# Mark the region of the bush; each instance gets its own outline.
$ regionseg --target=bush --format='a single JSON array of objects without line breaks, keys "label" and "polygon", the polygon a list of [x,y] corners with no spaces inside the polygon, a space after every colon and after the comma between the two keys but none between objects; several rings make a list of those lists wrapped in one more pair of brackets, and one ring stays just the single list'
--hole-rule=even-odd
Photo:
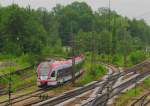
[{"label": "bush", "polygon": [[23,55],[14,59],[13,61],[19,65],[19,66],[24,67],[30,66],[30,62],[31,58],[29,54],[23,54]]},{"label": "bush", "polygon": [[131,53],[129,57],[131,62],[133,63],[131,64],[136,64],[146,59],[146,56],[144,52],[142,51],[135,51]]},{"label": "bush", "polygon": [[119,66],[123,66],[124,65],[123,56],[118,54],[117,54],[113,56],[112,60],[112,64]]},{"label": "bush", "polygon": [[100,64],[96,64],[92,65],[95,67],[93,68],[94,74],[93,73],[92,71],[91,73],[91,64],[88,60],[84,63],[83,68],[85,70],[84,74],[77,82],[77,84],[82,85],[83,85],[95,80],[99,80],[100,78],[106,74],[106,72],[107,72],[105,67]]}]

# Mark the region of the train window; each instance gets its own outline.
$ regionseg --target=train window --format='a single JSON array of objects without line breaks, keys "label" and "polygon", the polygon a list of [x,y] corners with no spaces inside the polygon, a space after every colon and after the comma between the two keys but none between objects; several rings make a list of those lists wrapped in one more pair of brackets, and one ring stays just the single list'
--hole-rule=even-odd
[{"label": "train window", "polygon": [[41,76],[46,76],[49,70],[50,70],[49,67],[42,66],[40,69],[40,72]]},{"label": "train window", "polygon": [[39,68],[41,77],[42,76],[47,76],[48,72],[50,71],[50,67],[48,63],[44,62],[43,64],[42,62]]},{"label": "train window", "polygon": [[53,71],[51,75],[51,77],[55,77],[55,71]]}]

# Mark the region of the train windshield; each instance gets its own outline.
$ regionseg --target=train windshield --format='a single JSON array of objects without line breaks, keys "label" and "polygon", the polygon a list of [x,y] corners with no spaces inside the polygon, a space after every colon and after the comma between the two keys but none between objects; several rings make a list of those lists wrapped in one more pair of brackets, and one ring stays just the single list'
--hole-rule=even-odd
[{"label": "train windshield", "polygon": [[50,69],[50,65],[47,63],[42,63],[40,67],[40,75],[43,76],[47,76],[48,72],[49,74]]}]

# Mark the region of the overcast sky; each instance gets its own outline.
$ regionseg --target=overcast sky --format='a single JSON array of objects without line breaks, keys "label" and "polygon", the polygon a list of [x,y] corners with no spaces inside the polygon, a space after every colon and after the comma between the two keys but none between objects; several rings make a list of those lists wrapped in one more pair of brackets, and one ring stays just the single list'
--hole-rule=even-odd
[{"label": "overcast sky", "polygon": [[[115,10],[120,14],[124,16],[126,16],[130,18],[134,18],[133,17],[140,19],[138,18],[144,18],[150,25],[150,0],[111,0],[109,1],[111,1],[111,9]],[[104,7],[108,7],[109,3],[108,2],[109,0],[19,0],[14,0],[15,3],[21,5],[19,6],[27,7],[25,6],[30,5],[31,7],[36,9],[40,7],[44,7],[50,10],[51,8],[55,7],[57,3],[64,5],[66,5],[72,3],[74,1],[84,1],[89,4],[92,8],[94,10],[98,9],[96,8]],[[9,5],[14,1],[12,0],[0,0],[0,4],[3,6],[5,6]]]}]

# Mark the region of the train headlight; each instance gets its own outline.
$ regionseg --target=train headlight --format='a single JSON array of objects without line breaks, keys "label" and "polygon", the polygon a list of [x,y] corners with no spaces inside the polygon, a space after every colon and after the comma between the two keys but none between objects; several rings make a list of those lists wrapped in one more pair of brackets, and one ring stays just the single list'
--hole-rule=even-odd
[{"label": "train headlight", "polygon": [[40,76],[40,79],[43,80],[47,80],[47,76]]}]

